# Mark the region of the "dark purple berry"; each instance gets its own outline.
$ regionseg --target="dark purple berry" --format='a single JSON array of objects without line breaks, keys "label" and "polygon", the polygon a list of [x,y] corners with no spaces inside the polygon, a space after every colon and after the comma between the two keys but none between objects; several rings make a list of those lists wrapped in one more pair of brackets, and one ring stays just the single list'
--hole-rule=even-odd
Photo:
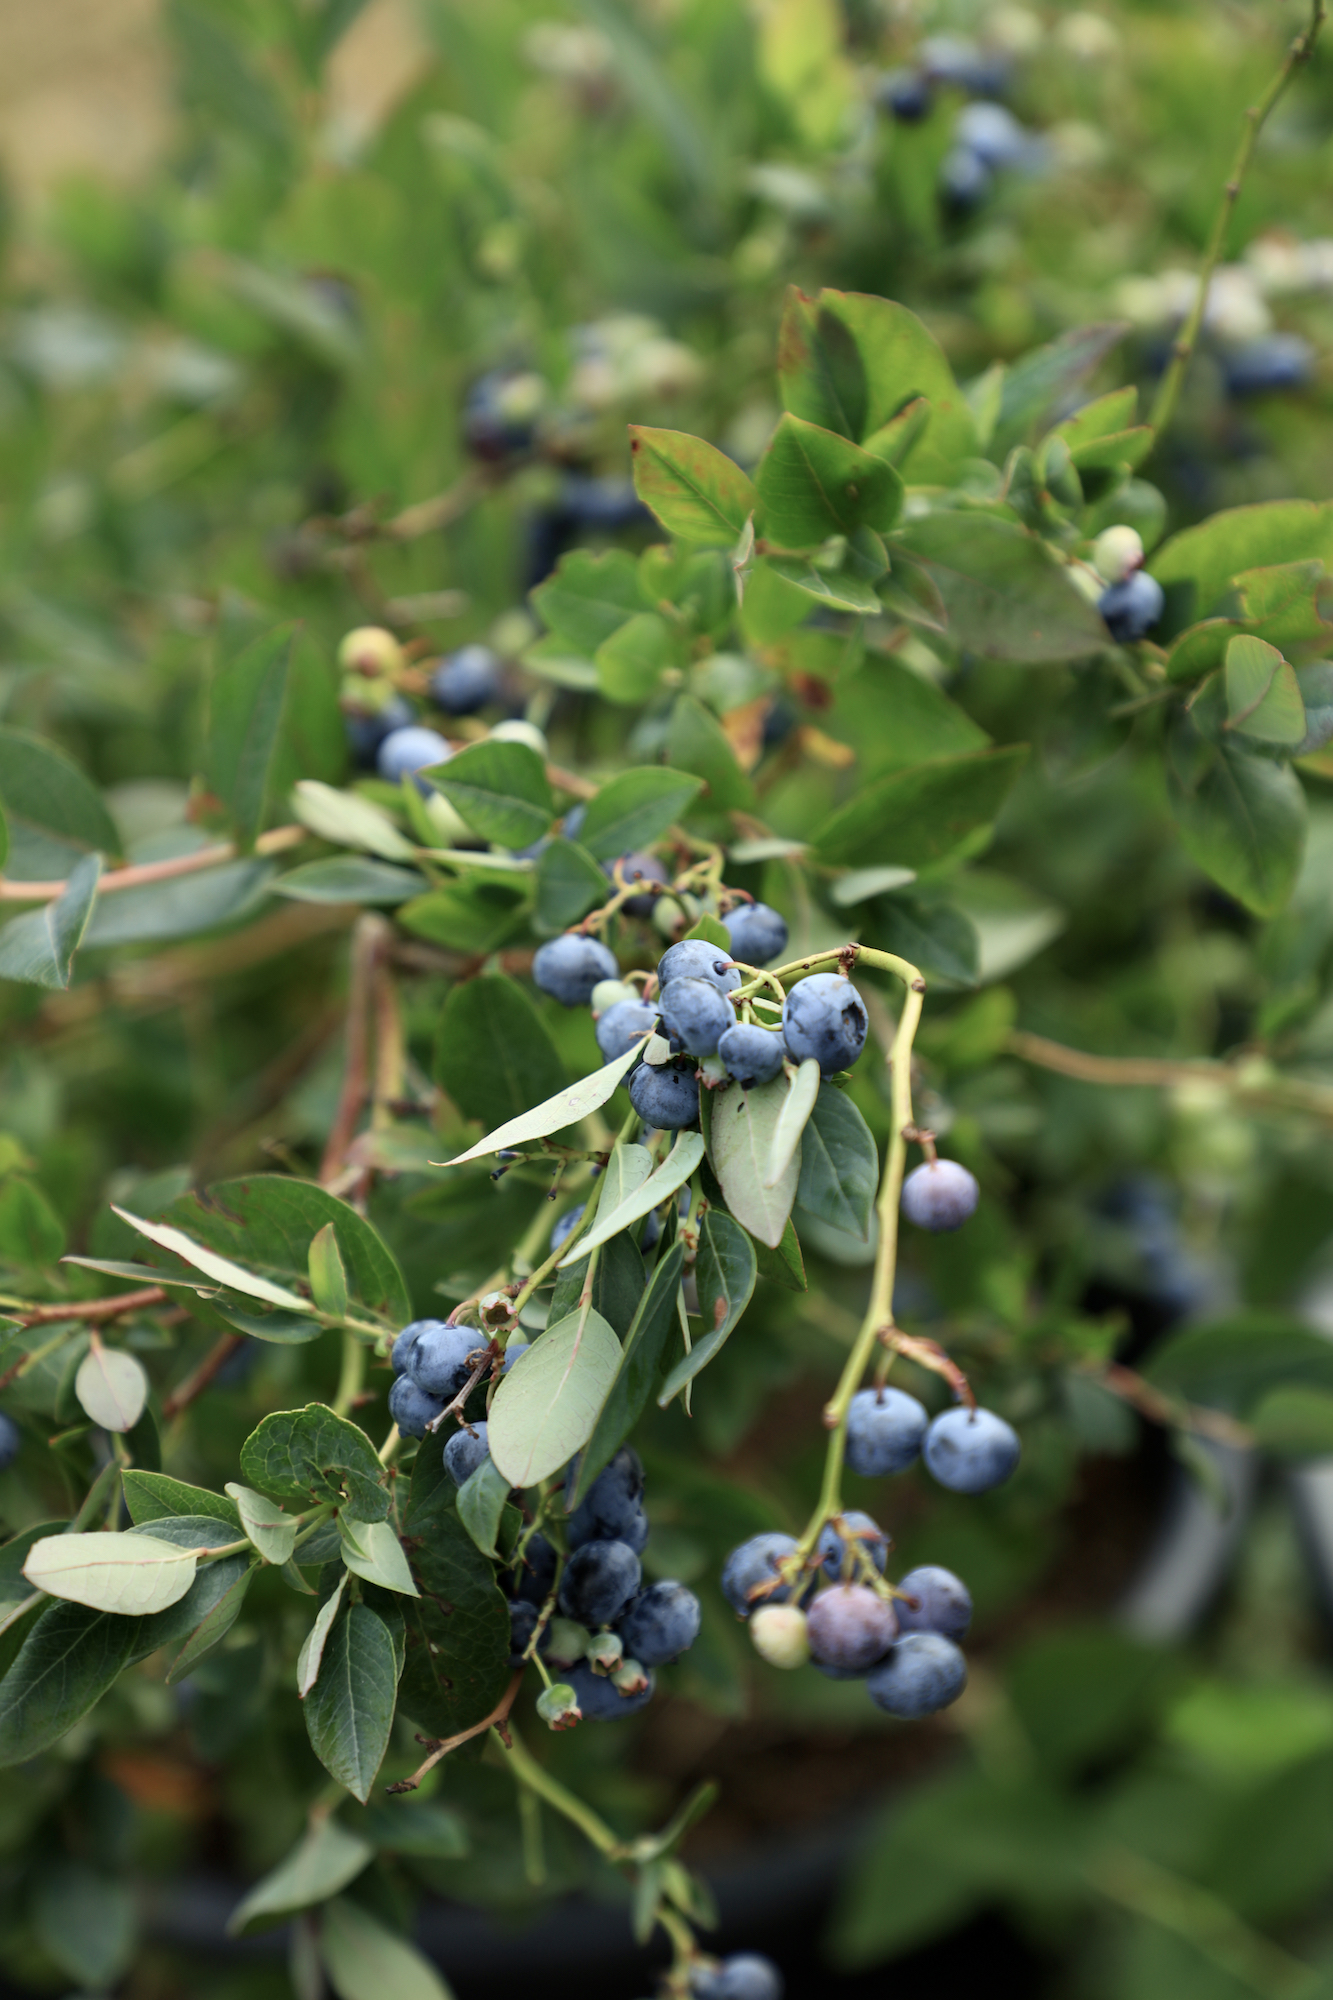
[{"label": "dark purple berry", "polygon": [[919,1164],[904,1180],[901,1198],[902,1213],[914,1224],[934,1233],[956,1230],[969,1219],[978,1205],[980,1190],[975,1177],[957,1161],[939,1158]]},{"label": "dark purple berry", "polygon": [[585,1543],[569,1556],[561,1582],[559,1604],[564,1615],[591,1629],[613,1624],[640,1587],[641,1568],[636,1552],[626,1544],[612,1539]]},{"label": "dark purple berry", "polygon": [[699,1633],[701,1618],[699,1600],[681,1582],[660,1580],[639,1593],[621,1616],[617,1629],[623,1641],[626,1654],[648,1667],[663,1665],[675,1659],[693,1644]]},{"label": "dark purple berry", "polygon": [[1098,600],[1097,607],[1113,640],[1121,644],[1130,644],[1142,639],[1161,619],[1165,602],[1162,586],[1145,570],[1139,568],[1121,582],[1110,585]]},{"label": "dark purple berry", "polygon": [[865,1672],[886,1654],[897,1633],[897,1622],[892,1604],[861,1583],[838,1583],[816,1595],[807,1613],[807,1631],[812,1659],[847,1673]]}]

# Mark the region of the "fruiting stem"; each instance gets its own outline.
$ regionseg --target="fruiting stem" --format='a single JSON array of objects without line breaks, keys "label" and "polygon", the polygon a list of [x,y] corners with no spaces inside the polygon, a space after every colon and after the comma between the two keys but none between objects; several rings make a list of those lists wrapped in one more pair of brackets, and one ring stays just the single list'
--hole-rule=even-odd
[{"label": "fruiting stem", "polygon": [[344,1330],[342,1338],[342,1352],[339,1382],[332,1407],[336,1415],[347,1417],[362,1391],[365,1373],[366,1347],[360,1338],[350,1330]]},{"label": "fruiting stem", "polygon": [[[916,968],[896,959],[892,965],[907,987],[891,1053],[891,1133],[877,1207],[879,1230],[870,1302],[833,1397],[825,1407],[824,1420],[830,1432],[823,1483],[817,1507],[799,1546],[802,1559],[810,1554],[826,1521],[841,1512],[841,1480],[849,1406],[865,1374],[883,1329],[891,1328],[900,1202],[909,1131],[914,1129],[911,1096],[911,1052],[923,1005],[924,981]],[[883,962],[890,954],[866,952],[866,958]]]},{"label": "fruiting stem", "polygon": [[1223,251],[1230,221],[1262,127],[1298,70],[1308,62],[1326,18],[1326,0],[1312,0],[1310,24],[1292,41],[1283,62],[1260,99],[1246,110],[1244,127],[1204,253],[1194,300],[1182,331],[1175,343],[1172,358],[1157,392],[1150,419],[1152,429],[1160,435],[1171,417],[1202,326],[1211,279]]},{"label": "fruiting stem", "polygon": [[516,1782],[544,1801],[579,1829],[600,1854],[610,1860],[623,1859],[624,1849],[612,1831],[594,1810],[550,1775],[531,1755],[516,1732],[511,1731],[507,1742],[500,1738],[506,1761]]}]

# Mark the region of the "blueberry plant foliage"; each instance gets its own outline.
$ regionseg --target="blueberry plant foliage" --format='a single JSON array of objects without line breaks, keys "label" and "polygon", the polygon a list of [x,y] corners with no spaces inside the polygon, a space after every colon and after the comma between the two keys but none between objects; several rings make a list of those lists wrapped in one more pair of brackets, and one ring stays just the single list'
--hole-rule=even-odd
[{"label": "blueberry plant foliage", "polygon": [[[1111,380],[1124,328],[1083,324],[963,382],[925,320],[892,298],[815,285],[785,293],[767,435],[734,452],[659,421],[629,425],[631,484],[601,471],[525,356],[479,370],[460,402],[465,468],[442,496],[388,517],[373,496],[385,410],[363,387],[346,424],[365,497],[314,507],[272,554],[289,618],[233,587],[207,609],[211,663],[187,817],[133,836],[58,728],[0,727],[4,993],[34,1037],[132,1021],[135,1089],[98,1077],[125,1152],[97,1159],[111,1195],[76,1248],[20,1136],[1,1135],[0,1763],[16,1777],[14,1824],[36,1832],[12,1934],[39,1974],[114,1981],[134,1954],[134,1910],[117,1849],[118,1802],[175,1800],[192,1779],[144,1749],[156,1736],[234,1780],[250,1886],[230,1920],[237,1935],[290,1918],[295,1990],[443,1992],[407,1933],[407,1894],[420,1886],[504,1905],[601,1876],[627,1883],[635,1935],[667,1939],[672,2000],[773,2000],[766,1960],[710,1954],[711,1894],[680,1850],[715,1796],[702,1784],[654,1831],[634,1830],[590,1736],[674,1696],[736,1716],[758,1655],[761,1696],[852,1727],[931,1716],[963,1696],[970,1617],[1032,1581],[1078,1447],[1122,1449],[1131,1407],[1164,1426],[1206,1480],[1210,1441],[1309,1456],[1330,1443],[1328,1346],[1292,1317],[1284,1261],[1308,1266],[1323,1238],[1304,1133],[1330,1115],[1318,1069],[1327,973],[1333,503],[1299,498],[1228,508],[1171,533],[1150,462],[1202,321],[1204,286],[1155,410]],[[978,1752],[884,1818],[846,1891],[833,1942],[847,1962],[873,1961],[997,1900],[1057,1927],[1091,1906],[1137,1926],[1124,1991],[1169,1990],[1176,1939],[1200,1991],[1294,1991],[1305,1970],[1265,1935],[1311,1888],[1285,1847],[1279,1889],[1241,1868],[1244,1816],[1305,1830],[1327,1779],[1328,1714],[1312,1695],[1292,1743],[1261,1705],[1247,1764],[1225,1689],[1205,1680],[1173,1707],[1169,1668],[1131,1641],[1073,1630],[1033,1647],[950,1713]],[[1086,1211],[1060,1206],[1071,1161],[1152,1150],[1130,1085],[1177,1090],[1177,1146],[1224,1232],[1216,1178],[1248,1167],[1260,1128],[1279,1192],[1236,1198],[1249,1245],[1244,1314],[1185,1328],[1135,1370],[1114,1357],[1119,1322],[1087,1306]],[[319,351],[315,401],[357,347],[356,305],[328,275],[299,288],[221,252],[174,274],[210,325],[243,308]],[[186,1070],[208,1046],[153,1027],[166,1005],[198,1021],[222,980],[253,980],[251,1098],[219,1105],[186,1171],[147,1171],[138,1139],[154,1111],[191,1147]],[[543,540],[525,612],[438,656],[438,624],[459,614],[420,552],[456,531],[453,584],[490,560],[486,508],[519,490]],[[473,274],[498,273],[532,219],[464,120],[429,114]],[[792,1464],[752,1482],[717,1468],[786,1383],[802,1387]],[[1149,989],[1142,938],[1166,909],[1183,935],[1202,906],[1227,918],[1180,972],[1191,1018],[1170,1034],[1171,979]],[[1181,1314],[1198,1306],[1167,1216],[1138,1190],[1134,1246]],[[762,88],[816,154],[838,129],[766,33]],[[1104,1759],[1159,1721],[1165,1765],[1104,1782]],[[1101,1002],[1023,978],[1066,926],[1078,935],[1064,978]],[[1070,1111],[1059,1072],[1113,1085],[1122,1114]],[[260,92],[246,114],[273,175],[290,141]],[[1256,1048],[1236,1060],[1215,1017],[1242,992]],[[160,455],[115,465],[122,493],[171,476]],[[82,701],[125,699],[96,657]],[[836,35],[823,64],[832,95],[851,88]],[[217,45],[183,12],[198,77]],[[318,71],[316,8],[291,46]],[[165,453],[214,449],[206,416]],[[263,179],[237,176],[226,237]],[[696,157],[698,241],[715,229]],[[1098,1052],[1050,1039],[1072,1023]]]}]

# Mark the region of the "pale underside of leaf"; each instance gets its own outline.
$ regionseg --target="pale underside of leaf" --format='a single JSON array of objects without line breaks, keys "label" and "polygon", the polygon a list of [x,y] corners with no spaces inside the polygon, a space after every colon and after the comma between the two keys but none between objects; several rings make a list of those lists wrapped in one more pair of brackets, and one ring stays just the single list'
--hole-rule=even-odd
[{"label": "pale underside of leaf", "polygon": [[335,1589],[320,1607],[313,1625],[299,1651],[297,1666],[297,1685],[299,1697],[304,1698],[317,1679],[328,1634],[337,1615],[348,1580],[348,1573],[344,1570]]},{"label": "pale underside of leaf", "polygon": [[184,1596],[194,1581],[198,1557],[208,1550],[182,1548],[130,1531],[122,1534],[86,1533],[52,1536],[36,1543],[26,1558],[23,1572],[30,1582],[52,1595],[102,1611],[137,1616],[163,1610]]},{"label": "pale underside of leaf", "polygon": [[800,1155],[794,1155],[782,1177],[770,1188],[764,1185],[773,1136],[788,1093],[785,1078],[779,1077],[770,1083],[758,1085],[747,1092],[734,1085],[716,1093],[712,1115],[711,1140],[714,1165],[731,1214],[752,1234],[771,1248],[780,1242],[795,1195]]},{"label": "pale underside of leaf", "polygon": [[113,1204],[113,1212],[150,1241],[177,1256],[221,1285],[275,1305],[306,1314],[310,1303],[294,1292],[251,1272],[197,1243],[183,1232],[168,1225],[147,1221]]},{"label": "pale underside of leaf", "polygon": [[534,1109],[508,1121],[450,1162],[430,1163],[460,1165],[494,1152],[540,1138],[578,1122],[606,1103],[640,1055],[637,1042],[625,1055],[558,1093]]},{"label": "pale underside of leaf", "polygon": [[682,1132],[667,1157],[655,1171],[603,1218],[600,1206],[594,1228],[577,1242],[562,1261],[561,1268],[576,1262],[647,1214],[684,1186],[704,1158],[704,1142],[699,1132]]},{"label": "pale underside of leaf", "polygon": [[612,1328],[591,1305],[582,1306],[547,1331],[534,1344],[518,1368],[504,1378],[492,1404],[488,1425],[488,1442],[494,1462],[512,1487],[527,1488],[559,1469],[586,1443],[621,1362],[621,1347]]},{"label": "pale underside of leaf", "polygon": [[765,1190],[776,1188],[791,1167],[801,1143],[802,1134],[811,1114],[819,1091],[820,1071],[818,1062],[809,1057],[800,1063],[774,1128],[764,1180]]}]

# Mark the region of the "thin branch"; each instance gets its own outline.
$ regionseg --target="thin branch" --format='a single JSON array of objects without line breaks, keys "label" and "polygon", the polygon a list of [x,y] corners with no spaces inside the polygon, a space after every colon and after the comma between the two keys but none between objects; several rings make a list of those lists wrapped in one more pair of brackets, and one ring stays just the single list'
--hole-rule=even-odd
[{"label": "thin branch", "polygon": [[123,1294],[90,1301],[36,1306],[29,1310],[12,1314],[22,1326],[28,1327],[70,1319],[98,1322],[112,1319],[131,1311],[164,1302],[169,1295],[162,1287],[153,1285]]},{"label": "thin branch", "polygon": [[344,1077],[336,1113],[327,1140],[320,1171],[320,1183],[327,1186],[341,1174],[366,1100],[369,1076],[369,1037],[375,965],[389,933],[383,918],[365,914],[357,920],[352,939]]},{"label": "thin branch", "polygon": [[505,1692],[490,1713],[477,1723],[445,1740],[433,1740],[429,1755],[411,1776],[386,1787],[390,1795],[409,1793],[416,1790],[428,1772],[450,1752],[494,1726],[501,1731],[502,1739],[508,1740],[505,1725],[523,1680],[523,1671],[522,1667],[514,1672]]},{"label": "thin branch", "polygon": [[223,1334],[195,1370],[173,1391],[163,1400],[163,1417],[169,1420],[181,1412],[207,1388],[228,1360],[244,1343],[246,1336],[238,1333]]},{"label": "thin branch", "polygon": [[1119,1364],[1111,1364],[1103,1370],[1088,1369],[1088,1377],[1128,1403],[1148,1419],[1165,1427],[1190,1431],[1238,1449],[1250,1449],[1255,1443],[1253,1430],[1223,1412],[1177,1400],[1165,1394],[1134,1371]]},{"label": "thin branch", "polygon": [[1176,1087],[1183,1084],[1204,1083],[1224,1088],[1252,1107],[1300,1111],[1333,1123],[1333,1089],[1297,1078],[1277,1075],[1250,1060],[1232,1063],[1201,1059],[1191,1060],[1104,1057],[1071,1048],[1042,1036],[1014,1030],[1005,1044],[1011,1053],[1035,1065],[1084,1082],[1114,1086]]},{"label": "thin branch", "polygon": [[1297,72],[1309,61],[1326,17],[1326,0],[1312,0],[1309,25],[1292,42],[1283,62],[1260,99],[1246,110],[1244,127],[1205,250],[1193,304],[1173,350],[1172,359],[1157,392],[1150,419],[1152,429],[1160,435],[1171,418],[1202,327],[1212,277],[1225,246],[1227,232],[1261,129]]},{"label": "thin branch", "polygon": [[[127,867],[104,874],[99,886],[99,895],[141,887],[211,869],[237,858],[239,851],[233,842],[225,842],[166,860]],[[65,881],[17,881],[0,878],[0,901],[47,902],[56,900],[68,886]],[[307,830],[299,825],[286,825],[258,836],[253,852],[262,856],[286,851],[308,837]]]}]

